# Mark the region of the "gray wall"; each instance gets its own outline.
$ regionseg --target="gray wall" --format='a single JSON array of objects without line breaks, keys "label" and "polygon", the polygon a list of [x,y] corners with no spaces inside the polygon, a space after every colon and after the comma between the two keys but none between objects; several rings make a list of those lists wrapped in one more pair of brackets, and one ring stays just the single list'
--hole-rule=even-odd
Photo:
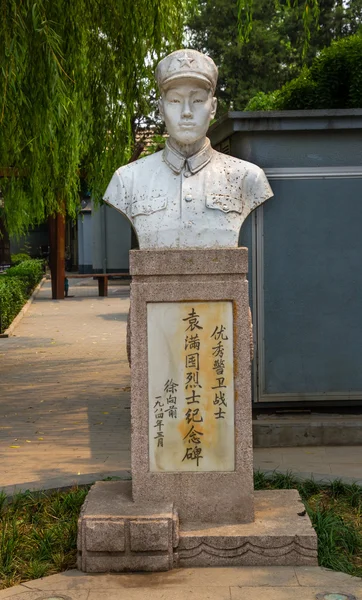
[{"label": "gray wall", "polygon": [[92,273],[93,271],[92,243],[93,235],[93,224],[91,211],[88,211],[81,214],[78,218],[78,267],[79,273]]},{"label": "gray wall", "polygon": [[[34,228],[30,229],[29,233],[25,236],[20,238],[10,238],[10,248],[11,254],[15,254],[29,249],[30,255],[33,257],[41,257],[41,246],[48,246],[49,242],[48,229],[47,223]],[[25,243],[28,248],[24,248]]]},{"label": "gray wall", "polygon": [[[216,149],[255,163],[264,168],[276,195],[247,218],[240,233],[240,244],[249,247],[250,300],[252,305],[256,351],[253,367],[253,399],[261,406],[296,402],[344,406],[362,401],[362,370],[359,365],[362,346],[362,312],[359,307],[362,296],[362,237],[360,233],[362,218],[362,110],[333,110],[329,111],[289,111],[281,113],[231,113],[223,117],[210,128],[209,136]],[[93,270],[128,271],[128,253],[131,243],[131,229],[128,221],[113,208],[106,206],[93,213]]]},{"label": "gray wall", "polygon": [[104,204],[103,206],[93,209],[92,213],[93,225],[92,247],[93,267],[93,272],[123,272],[129,270],[129,250],[131,246],[131,227],[127,219],[115,209]]},{"label": "gray wall", "polygon": [[256,348],[253,385],[254,401],[261,404],[291,402],[336,404],[343,406],[362,401],[362,370],[359,365],[362,343],[362,312],[360,308],[362,293],[362,237],[360,232],[362,220],[362,110],[345,111],[311,111],[276,113],[232,113],[211,128],[210,137],[216,148],[264,167],[275,195],[248,217],[241,230],[240,243],[249,247],[249,276]]}]

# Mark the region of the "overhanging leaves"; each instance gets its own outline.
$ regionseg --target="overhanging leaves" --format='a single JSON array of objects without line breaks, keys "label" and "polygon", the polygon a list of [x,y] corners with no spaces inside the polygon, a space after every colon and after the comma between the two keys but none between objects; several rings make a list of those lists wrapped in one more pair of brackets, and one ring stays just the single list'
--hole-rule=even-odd
[{"label": "overhanging leaves", "polygon": [[[274,0],[275,10],[280,11],[283,6],[287,6],[289,8],[301,13],[301,17],[303,21],[304,29],[304,38],[303,51],[306,55],[311,34],[311,29],[313,26],[317,26],[319,14],[319,0]],[[249,41],[253,26],[253,16],[254,0],[238,0],[239,28],[239,38],[241,43],[246,43]]]},{"label": "overhanging leaves", "polygon": [[[19,234],[32,224],[40,222],[63,206],[70,215],[75,216],[79,200],[80,173],[84,173],[96,197],[102,194],[113,170],[128,160],[132,144],[132,124],[137,105],[147,112],[147,103],[144,98],[151,65],[156,56],[181,44],[185,6],[192,0],[40,0],[1,0],[0,37],[0,159],[1,191],[4,197],[6,225],[10,233]],[[164,40],[172,40],[168,46]]]}]

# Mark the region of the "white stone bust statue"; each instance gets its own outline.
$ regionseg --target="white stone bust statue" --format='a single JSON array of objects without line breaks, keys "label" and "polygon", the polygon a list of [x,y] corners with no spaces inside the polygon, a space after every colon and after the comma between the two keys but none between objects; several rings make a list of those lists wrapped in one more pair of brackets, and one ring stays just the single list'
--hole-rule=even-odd
[{"label": "white stone bust statue", "polygon": [[218,152],[212,149],[206,134],[211,120],[215,116],[217,100],[214,96],[217,79],[217,67],[211,58],[194,50],[180,50],[170,54],[159,63],[156,70],[156,79],[160,92],[159,109],[169,135],[164,150],[121,167],[114,174],[105,193],[104,200],[121,212],[131,221],[137,235],[140,249],[173,248],[194,248],[237,247],[240,227],[250,212],[273,195],[263,170],[251,163]]}]

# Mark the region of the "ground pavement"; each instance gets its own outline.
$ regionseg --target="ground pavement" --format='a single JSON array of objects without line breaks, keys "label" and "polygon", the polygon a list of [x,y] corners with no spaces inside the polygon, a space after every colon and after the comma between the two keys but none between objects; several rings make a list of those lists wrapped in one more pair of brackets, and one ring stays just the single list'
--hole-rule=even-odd
[{"label": "ground pavement", "polygon": [[46,282],[36,299],[14,332],[16,336],[0,340],[0,438],[1,486],[9,493],[14,488],[36,488],[61,486],[127,471],[130,466],[130,434],[129,371],[125,350],[126,321],[129,303],[129,286],[110,285],[109,297],[98,298],[97,282],[92,280],[70,280],[70,297],[62,301],[51,300],[50,281]]},{"label": "ground pavement", "polygon": [[76,571],[72,571],[23,584],[0,592],[0,600],[8,598],[15,600],[169,600],[264,600],[321,600],[324,596],[327,600],[347,600],[353,596],[358,600],[362,599],[362,583],[361,579],[315,567],[275,567],[253,568],[245,567],[235,568],[218,568],[179,569],[165,573],[85,575]]},{"label": "ground pavement", "polygon": [[[129,286],[116,282],[110,282],[109,296],[105,298],[98,297],[97,283],[91,279],[71,280],[70,297],[62,301],[51,300],[50,281],[46,282],[31,307],[14,331],[15,336],[0,340],[0,459],[1,469],[0,488],[10,494],[16,489],[42,489],[89,482],[109,476],[130,477],[130,377],[125,348],[127,314],[129,305]],[[261,448],[255,449],[255,467],[268,471],[276,469],[327,479],[342,477],[348,481],[355,479],[362,482],[362,446],[348,447]]]}]

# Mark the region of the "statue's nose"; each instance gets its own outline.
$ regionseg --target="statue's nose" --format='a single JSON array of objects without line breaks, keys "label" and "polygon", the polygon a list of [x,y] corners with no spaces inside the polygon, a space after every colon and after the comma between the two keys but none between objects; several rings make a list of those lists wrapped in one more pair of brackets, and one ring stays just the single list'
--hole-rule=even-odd
[{"label": "statue's nose", "polygon": [[192,113],[189,101],[186,100],[183,104],[182,111],[182,117],[185,118],[190,118],[192,117]]}]

